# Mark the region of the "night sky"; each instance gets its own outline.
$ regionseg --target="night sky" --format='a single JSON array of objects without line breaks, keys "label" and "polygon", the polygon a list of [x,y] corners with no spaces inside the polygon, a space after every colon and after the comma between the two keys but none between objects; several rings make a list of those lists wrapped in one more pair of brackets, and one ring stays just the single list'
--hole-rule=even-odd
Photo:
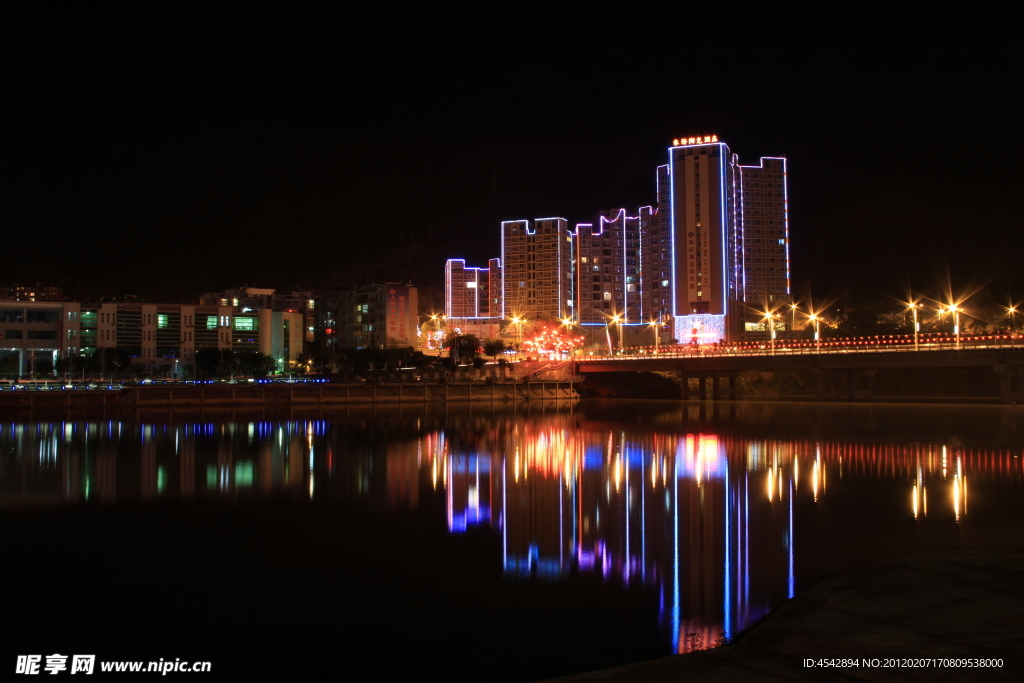
[{"label": "night sky", "polygon": [[654,203],[655,172],[674,136],[716,134],[747,164],[766,154],[788,156],[793,285],[798,293],[869,298],[933,291],[948,277],[956,288],[987,286],[983,296],[1024,298],[1022,176],[1020,14],[986,9],[917,15],[857,8],[806,13],[768,11],[721,13],[682,5],[668,13],[527,13],[489,6],[462,12],[359,9],[350,14],[188,12],[178,7],[109,13],[26,10],[5,17],[0,177],[0,282],[54,281],[81,299],[134,292],[151,300],[192,301],[200,293],[244,284],[285,289],[413,278],[429,299],[438,294],[446,257],[463,257],[478,265],[499,254],[499,221],[562,215],[572,223],[589,221],[598,210]]}]

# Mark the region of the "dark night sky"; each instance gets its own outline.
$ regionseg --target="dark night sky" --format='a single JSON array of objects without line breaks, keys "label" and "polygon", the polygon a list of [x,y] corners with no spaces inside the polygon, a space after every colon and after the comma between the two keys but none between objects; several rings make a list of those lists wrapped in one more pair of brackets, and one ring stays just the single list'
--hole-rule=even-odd
[{"label": "dark night sky", "polygon": [[994,295],[1011,291],[1024,298],[1020,106],[1020,16],[985,10],[918,15],[856,9],[804,13],[724,15],[682,7],[670,14],[505,15],[499,19],[475,13],[290,14],[183,14],[180,8],[134,10],[108,15],[41,10],[7,16],[4,43],[0,281],[67,280],[82,297],[131,291],[153,298],[191,300],[201,291],[246,284],[283,288],[410,278],[425,286],[439,283],[447,256],[481,262],[498,254],[499,220],[561,215],[576,223],[603,209],[653,203],[655,170],[673,136],[716,133],[748,164],[777,153],[789,157],[793,283],[818,295],[848,291],[900,295],[908,284],[927,291],[947,272],[957,286],[988,283]]}]

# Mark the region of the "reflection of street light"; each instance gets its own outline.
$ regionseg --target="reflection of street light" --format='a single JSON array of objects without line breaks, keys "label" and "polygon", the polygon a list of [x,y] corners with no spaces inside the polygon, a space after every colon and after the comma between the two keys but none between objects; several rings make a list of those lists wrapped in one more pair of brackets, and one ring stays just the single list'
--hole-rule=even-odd
[{"label": "reflection of street light", "polygon": [[820,354],[820,319],[816,313],[810,313],[808,320],[814,323],[815,330],[814,337],[816,341],[816,352]]}]

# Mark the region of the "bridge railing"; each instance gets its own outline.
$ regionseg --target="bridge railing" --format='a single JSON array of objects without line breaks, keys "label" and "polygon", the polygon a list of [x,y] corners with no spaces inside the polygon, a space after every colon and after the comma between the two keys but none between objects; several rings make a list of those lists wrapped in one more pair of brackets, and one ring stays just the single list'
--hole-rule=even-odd
[{"label": "bridge railing", "polygon": [[626,358],[633,359],[645,357],[672,358],[731,356],[799,355],[865,353],[918,352],[985,349],[1004,347],[1010,348],[1024,346],[1024,334],[962,335],[939,333],[920,334],[916,343],[913,335],[882,335],[866,337],[836,338],[819,341],[782,339],[747,342],[696,345],[692,344],[626,347],[611,354],[606,350],[583,354],[577,358],[582,361],[588,358],[613,360]]}]

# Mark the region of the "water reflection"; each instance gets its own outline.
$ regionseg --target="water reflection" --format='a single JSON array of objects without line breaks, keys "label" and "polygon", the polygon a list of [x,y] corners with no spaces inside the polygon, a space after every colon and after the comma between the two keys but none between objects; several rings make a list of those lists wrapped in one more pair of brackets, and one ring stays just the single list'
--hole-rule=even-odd
[{"label": "water reflection", "polygon": [[737,428],[742,421],[688,420],[676,411],[643,419],[607,419],[565,410],[540,416],[506,413],[433,416],[372,416],[325,419],[131,423],[120,421],[10,423],[0,426],[0,504],[8,507],[150,499],[283,493],[309,498],[340,497],[392,509],[419,511],[422,495],[443,497],[447,528],[455,535],[480,527],[500,536],[503,571],[508,578],[559,581],[587,575],[626,586],[641,585],[658,595],[659,618],[672,652],[684,652],[714,645],[744,629],[797,590],[799,561],[822,551],[817,542],[801,537],[802,530],[823,522],[819,510],[833,496],[863,498],[861,512],[880,504],[892,482],[902,488],[900,508],[883,508],[882,526],[902,517],[922,522],[930,515],[960,523],[970,514],[968,479],[998,479],[1020,489],[1020,446],[966,446],[958,439],[908,442],[904,436],[862,438],[794,437]]}]

